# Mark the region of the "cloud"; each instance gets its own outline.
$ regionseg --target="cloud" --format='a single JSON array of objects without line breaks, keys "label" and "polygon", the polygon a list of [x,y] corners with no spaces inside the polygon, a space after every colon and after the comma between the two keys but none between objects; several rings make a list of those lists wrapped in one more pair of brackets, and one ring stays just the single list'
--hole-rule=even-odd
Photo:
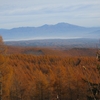
[{"label": "cloud", "polygon": [[[58,1],[57,3],[57,0],[54,0],[55,2],[49,4],[49,2],[47,2],[44,0],[42,2],[44,1],[45,2],[40,5],[41,1],[38,5],[37,2],[36,1],[34,2],[30,0],[28,1],[30,1],[34,4],[32,5],[31,6],[30,2],[23,2],[23,0],[20,1],[22,1],[21,3],[20,5],[19,1],[20,0],[18,0],[16,4],[13,2],[9,5],[5,6],[0,6],[0,15],[4,16],[7,15],[5,16],[10,15],[10,16],[17,15],[25,15],[42,14],[46,13],[44,14],[48,13],[46,14],[51,13],[59,13],[68,12],[72,12],[76,11],[76,12],[81,10],[84,11],[82,10],[87,10],[88,12],[88,9],[93,11],[94,9],[98,11],[99,8],[100,10],[99,4],[95,3],[97,2],[94,3],[93,1],[91,2],[85,2],[87,1],[83,2],[75,2],[73,3],[67,0],[66,1],[66,3],[63,3],[59,0]],[[27,5],[26,7],[26,3],[28,3]],[[75,1],[79,1],[77,0],[75,0]],[[21,5],[23,3],[25,4]],[[61,0],[64,1],[66,0]],[[8,0],[10,1],[12,0]],[[70,0],[72,1],[74,1],[72,0]],[[29,5],[30,3],[30,7]],[[37,5],[35,5],[36,3]],[[19,3],[19,6],[18,4]],[[98,9],[97,7],[98,6]]]},{"label": "cloud", "polygon": [[5,16],[9,15],[7,16],[20,15],[27,15],[42,14],[49,14],[52,13],[50,14],[57,13],[62,13],[67,12],[68,13],[72,12],[76,12],[76,13],[80,11],[86,11],[84,12],[88,11],[87,12],[92,10],[93,11],[98,11],[99,7],[100,9],[99,5],[94,6],[96,5],[94,5],[86,4],[84,5],[72,5],[68,6],[64,5],[52,5],[38,6],[32,7],[34,6],[29,7],[13,8],[10,7],[9,9],[3,10],[0,12],[0,15],[4,16],[7,15]]},{"label": "cloud", "polygon": [[[13,25],[15,25],[11,27],[13,27],[19,26],[27,25],[35,25],[35,24],[32,24],[35,22],[36,24],[37,25],[46,24],[59,22],[63,21],[69,22],[69,23],[73,21],[73,23],[77,22],[76,25],[80,18],[80,22],[84,24],[83,25],[85,24],[84,20],[88,21],[89,20],[93,18],[93,20],[95,19],[98,24],[99,18],[100,20],[100,15],[99,11],[100,7],[100,0],[69,0],[50,0],[52,1],[44,0],[25,0],[16,0],[18,1],[12,0],[2,0],[2,2],[0,4],[0,21],[2,24],[2,26],[0,26],[1,28],[4,25],[8,26],[8,23]],[[86,24],[87,26],[87,21]],[[82,21],[83,19],[83,23]]]}]

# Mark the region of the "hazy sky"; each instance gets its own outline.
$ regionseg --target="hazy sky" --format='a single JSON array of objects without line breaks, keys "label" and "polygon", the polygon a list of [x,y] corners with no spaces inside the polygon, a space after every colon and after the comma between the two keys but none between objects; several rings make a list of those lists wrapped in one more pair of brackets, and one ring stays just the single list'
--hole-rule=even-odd
[{"label": "hazy sky", "polygon": [[84,26],[100,26],[100,0],[0,0],[0,28],[11,28],[15,27],[30,26],[40,26],[44,24],[55,24],[60,22],[64,22],[68,23],[73,24]]}]

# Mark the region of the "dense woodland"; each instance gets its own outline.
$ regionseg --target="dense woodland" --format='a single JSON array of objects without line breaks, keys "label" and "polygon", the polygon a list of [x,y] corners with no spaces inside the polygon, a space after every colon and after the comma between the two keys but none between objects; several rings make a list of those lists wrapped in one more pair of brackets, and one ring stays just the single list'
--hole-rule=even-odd
[{"label": "dense woodland", "polygon": [[[60,51],[55,52],[55,54],[51,49],[51,54],[49,49],[43,50],[44,51],[39,50],[39,54],[36,55],[28,53],[29,54],[21,53],[20,50],[24,51],[22,49],[22,48],[17,49],[18,51],[13,52],[14,48],[13,48],[11,52],[11,47],[8,47],[8,52],[5,50],[7,50],[6,46],[2,43],[2,38],[0,38],[0,65],[0,70],[2,74],[2,79],[1,77],[0,82],[2,82],[2,94],[0,97],[4,100],[100,100],[100,63],[95,57],[87,56],[67,56],[69,55],[60,56]],[[46,52],[48,51],[49,53]]]}]

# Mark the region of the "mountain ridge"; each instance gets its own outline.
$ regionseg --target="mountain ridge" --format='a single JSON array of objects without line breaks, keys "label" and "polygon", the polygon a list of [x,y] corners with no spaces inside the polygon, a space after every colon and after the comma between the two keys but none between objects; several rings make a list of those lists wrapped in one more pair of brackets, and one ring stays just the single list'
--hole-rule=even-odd
[{"label": "mountain ridge", "polygon": [[64,38],[73,37],[91,38],[98,38],[100,35],[99,36],[100,27],[84,27],[80,26],[67,23],[62,23],[64,22],[53,25],[49,25],[47,24],[37,27],[21,27],[9,29],[0,29],[0,34],[4,39],[5,40],[9,40],[14,39],[12,40],[24,39],[28,39],[32,38],[34,39],[38,38],[36,39],[42,38],[46,39],[47,38],[61,38],[61,40],[64,36]]}]

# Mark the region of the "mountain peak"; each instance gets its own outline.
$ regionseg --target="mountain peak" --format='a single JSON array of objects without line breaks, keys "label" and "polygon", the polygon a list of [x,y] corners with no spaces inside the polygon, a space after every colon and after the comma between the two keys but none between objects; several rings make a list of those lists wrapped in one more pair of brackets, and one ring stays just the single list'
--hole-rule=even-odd
[{"label": "mountain peak", "polygon": [[57,24],[54,26],[66,27],[77,27],[75,26],[79,27],[76,25],[75,25],[67,23],[62,22]]},{"label": "mountain peak", "polygon": [[68,26],[72,24],[62,22],[60,23],[55,24],[58,25],[63,25],[61,26],[65,25],[69,25]]}]

